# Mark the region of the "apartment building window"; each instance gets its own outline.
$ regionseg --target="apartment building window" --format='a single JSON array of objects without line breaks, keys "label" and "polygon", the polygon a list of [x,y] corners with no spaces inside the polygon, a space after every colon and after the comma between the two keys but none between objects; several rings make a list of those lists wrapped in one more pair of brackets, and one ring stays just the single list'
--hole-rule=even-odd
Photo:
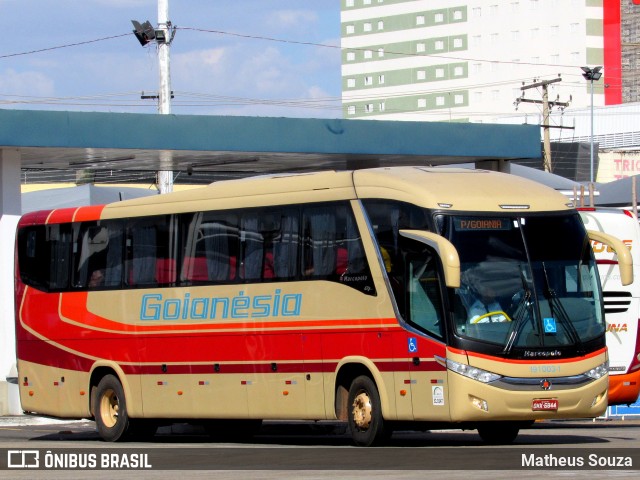
[{"label": "apartment building window", "polygon": [[499,40],[499,33],[493,33],[491,34],[490,35],[490,43],[493,45],[497,45]]},{"label": "apartment building window", "polygon": [[365,5],[369,5],[371,4],[371,0],[364,0],[363,3]]},{"label": "apartment building window", "polygon": [[377,27],[379,31],[383,30],[384,28],[384,22],[382,21],[378,21]]},{"label": "apartment building window", "polygon": [[479,18],[482,16],[482,12],[481,7],[476,7],[472,8],[472,17],[475,18]]},{"label": "apartment building window", "polygon": [[464,95],[459,94],[455,94],[457,95],[454,95],[454,102],[456,105],[460,105],[464,103]]},{"label": "apartment building window", "polygon": [[379,58],[383,58],[384,56],[384,48],[379,48],[378,51],[378,56]]},{"label": "apartment building window", "polygon": [[578,33],[579,29],[579,23],[571,23],[569,26],[569,32],[573,34]]},{"label": "apartment building window", "polygon": [[520,7],[520,3],[517,1],[513,1],[515,2],[511,2],[511,9],[512,13],[516,13],[518,12]]},{"label": "apartment building window", "polygon": [[463,12],[460,10],[455,10],[453,13],[453,19],[456,20],[462,20],[463,18]]},{"label": "apartment building window", "polygon": [[381,102],[380,104],[379,102],[379,110],[380,112],[384,112],[386,108],[385,102]]},{"label": "apartment building window", "polygon": [[479,74],[482,70],[482,64],[477,62],[472,64],[472,72],[475,74]]},{"label": "apartment building window", "polygon": [[537,39],[539,36],[540,31],[539,28],[532,28],[530,31],[531,40],[532,39]]},{"label": "apartment building window", "polygon": [[374,107],[373,104],[366,104],[365,107],[365,113],[372,113],[374,111]]},{"label": "apartment building window", "polygon": [[364,79],[364,84],[365,86],[369,86],[373,84],[373,77],[371,76],[365,76]]},{"label": "apartment building window", "polygon": [[464,75],[464,69],[462,66],[458,66],[454,68],[454,76],[459,77]]},{"label": "apartment building window", "polygon": [[425,98],[421,98],[419,99],[418,100],[418,108],[426,108],[427,106],[427,102]]},{"label": "apartment building window", "polygon": [[560,29],[558,25],[553,25],[551,26],[550,27],[550,34],[551,36],[556,37],[559,35],[559,31]]},{"label": "apartment building window", "polygon": [[346,0],[346,7],[349,8],[354,6],[354,0]]},{"label": "apartment building window", "polygon": [[499,8],[500,7],[496,4],[492,4],[494,5],[490,5],[489,10],[490,8],[490,15],[494,16],[498,14]]},{"label": "apartment building window", "polygon": [[444,41],[439,40],[435,42],[434,46],[435,50],[444,50]]},{"label": "apartment building window", "polygon": [[418,53],[422,53],[426,51],[426,44],[421,42],[416,44],[416,52]]},{"label": "apartment building window", "polygon": [[385,76],[384,74],[380,74],[378,77],[378,84],[381,85],[385,84]]},{"label": "apartment building window", "polygon": [[351,78],[347,79],[347,87],[350,88],[355,88],[356,84],[356,82],[355,78]]},{"label": "apartment building window", "polygon": [[512,41],[519,41],[520,37],[520,32],[517,30],[513,31],[511,31],[511,37]]},{"label": "apartment building window", "polygon": [[426,71],[424,70],[420,70],[418,71],[417,72],[417,80],[425,80],[426,78]]},{"label": "apartment building window", "polygon": [[444,106],[445,104],[445,97],[443,96],[437,96],[436,99],[436,106]]},{"label": "apartment building window", "polygon": [[559,54],[551,54],[549,58],[549,63],[553,65],[558,65],[559,63],[559,58],[560,58]]},{"label": "apartment building window", "polygon": [[354,25],[351,24],[346,26],[346,34],[349,35],[354,33],[355,32],[355,28]]},{"label": "apartment building window", "polygon": [[482,103],[483,97],[483,92],[479,91],[475,91],[473,95],[474,99],[474,103],[478,104],[481,103]]},{"label": "apartment building window", "polygon": [[370,59],[372,58],[373,54],[372,50],[365,50],[364,53],[364,58],[366,59]]},{"label": "apartment building window", "polygon": [[347,111],[348,115],[355,115],[356,113],[356,107],[354,105],[350,105],[349,107],[348,105]]},{"label": "apartment building window", "polygon": [[352,51],[348,52],[347,53],[347,61],[354,61],[355,59],[355,52],[350,52]]},{"label": "apartment building window", "polygon": [[444,78],[445,74],[444,69],[442,68],[436,68],[435,73],[435,77],[438,78]]},{"label": "apartment building window", "polygon": [[417,15],[416,20],[416,25],[425,25],[425,16],[423,15]]},{"label": "apartment building window", "polygon": [[471,38],[471,43],[473,47],[480,47],[482,43],[482,37],[479,33],[478,35],[473,35]]},{"label": "apartment building window", "polygon": [[462,48],[463,46],[463,39],[461,38],[454,38],[453,41],[453,47],[456,48]]},{"label": "apartment building window", "polygon": [[537,10],[539,5],[539,4],[538,0],[529,0],[529,8],[532,10]]},{"label": "apartment building window", "polygon": [[444,21],[444,14],[442,13],[436,13],[434,16],[434,22],[437,23],[443,23]]},{"label": "apartment building window", "polygon": [[372,24],[369,22],[365,22],[363,26],[363,28],[364,32],[368,32],[372,31]]}]

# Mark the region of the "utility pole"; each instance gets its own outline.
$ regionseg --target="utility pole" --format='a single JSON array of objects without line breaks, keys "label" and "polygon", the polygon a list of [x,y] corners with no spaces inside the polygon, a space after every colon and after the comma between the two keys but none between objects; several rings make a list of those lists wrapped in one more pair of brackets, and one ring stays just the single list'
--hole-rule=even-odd
[{"label": "utility pole", "polygon": [[[158,98],[158,114],[171,114],[171,89],[169,48],[175,34],[175,29],[168,18],[168,0],[158,0],[158,29],[154,28],[148,20],[142,23],[132,20],[134,28],[133,32],[140,44],[144,47],[155,40],[158,50],[160,88],[157,96],[142,94],[141,98]],[[156,174],[158,188],[161,194],[173,191],[173,172],[168,169],[172,167],[172,156],[170,151],[160,151],[160,170]]]},{"label": "utility pole", "polygon": [[[544,170],[548,172],[552,172],[550,137],[550,133],[549,129],[552,128],[549,123],[550,109],[555,106],[563,108],[568,106],[570,102],[548,101],[548,85],[562,81],[560,77],[551,80],[537,81],[529,85],[524,85],[520,88],[523,92],[522,96],[515,101],[516,107],[521,103],[527,103],[542,104],[543,108],[543,128],[544,158],[543,160]],[[529,89],[541,87],[543,91],[542,96],[542,100],[532,100],[524,98],[524,91]],[[559,126],[554,128],[571,128]]]},{"label": "utility pole", "polygon": [[[169,32],[171,25],[169,18],[169,7],[168,0],[158,0],[158,29],[164,34],[165,42],[157,41],[159,66],[160,85],[159,92],[159,113],[167,115],[171,113],[171,89],[170,66],[170,49]],[[157,174],[158,187],[161,194],[173,191],[173,171],[167,170],[159,170]],[[161,167],[166,167],[171,165],[171,152],[165,151],[160,151],[160,158]]]}]

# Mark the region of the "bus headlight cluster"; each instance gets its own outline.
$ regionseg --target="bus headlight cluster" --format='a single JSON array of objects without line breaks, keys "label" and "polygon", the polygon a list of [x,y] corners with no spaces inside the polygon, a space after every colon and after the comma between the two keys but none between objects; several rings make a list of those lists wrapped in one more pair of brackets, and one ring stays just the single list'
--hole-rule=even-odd
[{"label": "bus headlight cluster", "polygon": [[448,369],[460,374],[464,376],[483,383],[489,383],[499,379],[502,376],[485,370],[456,362],[447,358],[446,363]]},{"label": "bus headlight cluster", "polygon": [[596,367],[595,367],[584,373],[584,375],[585,375],[593,379],[599,379],[606,375],[608,372],[608,361],[606,361]]}]

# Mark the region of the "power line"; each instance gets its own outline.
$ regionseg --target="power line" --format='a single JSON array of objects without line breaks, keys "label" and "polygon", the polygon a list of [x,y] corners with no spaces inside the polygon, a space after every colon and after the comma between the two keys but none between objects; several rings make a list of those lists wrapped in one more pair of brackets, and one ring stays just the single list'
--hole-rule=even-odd
[{"label": "power line", "polygon": [[125,33],[127,34],[122,34],[105,37],[100,38],[91,40],[84,41],[68,44],[44,48],[22,52],[0,55],[0,59],[8,58],[27,55],[50,51],[67,48],[99,42],[127,36],[132,35],[129,33]]}]

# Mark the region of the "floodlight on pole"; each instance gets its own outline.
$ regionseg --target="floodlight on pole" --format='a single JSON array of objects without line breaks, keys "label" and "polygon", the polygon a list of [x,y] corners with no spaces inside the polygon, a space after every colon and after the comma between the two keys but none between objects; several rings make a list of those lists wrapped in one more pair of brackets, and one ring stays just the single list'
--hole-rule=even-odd
[{"label": "floodlight on pole", "polygon": [[593,82],[599,80],[602,75],[601,71],[603,67],[599,66],[591,68],[586,66],[581,68],[583,77],[590,82],[591,110],[591,124],[590,147],[590,183],[594,183],[594,101]]},{"label": "floodlight on pole", "polygon": [[131,20],[134,27],[133,33],[136,37],[142,46],[146,45],[156,38],[156,32],[154,28],[149,21],[146,21],[142,24],[135,20]]}]

